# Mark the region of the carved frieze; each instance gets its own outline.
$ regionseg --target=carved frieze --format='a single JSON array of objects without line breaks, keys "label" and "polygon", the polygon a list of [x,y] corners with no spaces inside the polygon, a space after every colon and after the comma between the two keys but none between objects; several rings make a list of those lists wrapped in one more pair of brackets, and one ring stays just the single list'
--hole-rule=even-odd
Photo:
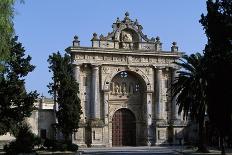
[{"label": "carved frieze", "polygon": [[127,55],[111,54],[113,55],[106,54],[94,53],[90,53],[84,54],[86,53],[83,53],[79,54],[75,54],[74,57],[74,61],[80,64],[83,63],[96,63],[96,62],[100,64],[120,65],[129,65],[127,64],[133,65],[137,65],[139,66],[144,65],[148,66],[153,65],[159,65],[170,66],[168,67],[175,65],[172,63],[176,60],[174,58],[168,57],[150,56],[142,55]]}]

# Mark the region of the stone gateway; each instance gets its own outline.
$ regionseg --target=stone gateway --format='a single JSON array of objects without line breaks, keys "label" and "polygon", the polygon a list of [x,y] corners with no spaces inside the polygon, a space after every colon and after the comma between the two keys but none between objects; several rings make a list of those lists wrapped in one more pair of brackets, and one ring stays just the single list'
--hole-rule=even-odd
[{"label": "stone gateway", "polygon": [[183,129],[185,125],[180,116],[177,115],[178,108],[175,103],[171,98],[169,89],[171,84],[175,78],[178,67],[173,63],[182,56],[180,51],[179,53],[177,43],[173,42],[170,51],[163,51],[161,42],[159,37],[149,39],[146,35],[142,33],[143,28],[137,20],[134,21],[129,18],[129,13],[126,13],[123,21],[118,18],[112,26],[113,30],[105,36],[94,33],[92,40],[92,47],[81,47],[77,36],[74,37],[73,45],[65,50],[70,53],[75,67],[75,79],[79,83],[80,97],[83,114],[82,114],[78,131],[73,134],[73,142],[83,147],[90,146],[94,147],[99,146],[104,146],[108,147],[117,146],[146,146],[173,143],[171,144],[177,144],[183,137],[184,133]]}]

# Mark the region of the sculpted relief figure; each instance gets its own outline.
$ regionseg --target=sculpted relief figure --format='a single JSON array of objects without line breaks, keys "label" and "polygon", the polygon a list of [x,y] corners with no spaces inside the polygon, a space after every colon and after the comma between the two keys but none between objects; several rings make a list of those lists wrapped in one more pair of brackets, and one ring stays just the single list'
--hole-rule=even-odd
[{"label": "sculpted relief figure", "polygon": [[115,93],[118,94],[119,92],[119,90],[120,88],[118,83],[116,83],[115,86]]},{"label": "sculpted relief figure", "polygon": [[123,41],[126,42],[132,42],[132,38],[131,34],[128,33],[124,33],[123,36]]},{"label": "sculpted relief figure", "polygon": [[122,32],[122,39],[121,37],[122,44],[122,48],[127,49],[132,49],[133,47],[133,42],[132,44],[133,39],[131,34],[126,32]]}]

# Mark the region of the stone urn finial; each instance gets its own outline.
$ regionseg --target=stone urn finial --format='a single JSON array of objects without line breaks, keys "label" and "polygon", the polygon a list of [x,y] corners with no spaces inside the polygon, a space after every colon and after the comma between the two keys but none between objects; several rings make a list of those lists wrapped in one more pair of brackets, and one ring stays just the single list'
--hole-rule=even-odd
[{"label": "stone urn finial", "polygon": [[138,19],[136,19],[134,23],[134,25],[139,25]]},{"label": "stone urn finial", "polygon": [[120,21],[119,17],[117,17],[116,22],[116,23],[120,23]]},{"label": "stone urn finial", "polygon": [[162,44],[160,40],[160,37],[158,35],[155,39],[155,47],[156,51],[162,51]]},{"label": "stone urn finial", "polygon": [[77,35],[75,35],[74,38],[73,43],[73,47],[79,47],[80,45],[80,41],[77,39],[79,39]]},{"label": "stone urn finial", "polygon": [[78,36],[76,34],[74,37],[75,42],[76,41],[78,41]]},{"label": "stone urn finial", "polygon": [[128,18],[129,14],[128,10],[125,14],[126,18],[127,16]]},{"label": "stone urn finial", "polygon": [[174,52],[178,52],[178,49],[177,42],[174,41],[172,44],[171,51]]},{"label": "stone urn finial", "polygon": [[98,40],[98,38],[97,33],[93,33],[93,37],[92,40]]},{"label": "stone urn finial", "polygon": [[158,42],[160,42],[160,37],[158,35],[156,38],[157,43]]}]

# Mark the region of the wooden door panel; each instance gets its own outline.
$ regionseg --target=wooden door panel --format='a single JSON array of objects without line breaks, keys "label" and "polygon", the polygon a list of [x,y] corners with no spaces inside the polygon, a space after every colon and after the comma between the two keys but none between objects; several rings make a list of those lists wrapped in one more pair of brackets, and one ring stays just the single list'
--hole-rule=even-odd
[{"label": "wooden door panel", "polygon": [[121,109],[117,111],[116,111],[113,117],[112,122],[112,145],[115,146],[132,146],[136,145],[136,125],[135,118],[133,114],[130,110],[126,109]]}]

